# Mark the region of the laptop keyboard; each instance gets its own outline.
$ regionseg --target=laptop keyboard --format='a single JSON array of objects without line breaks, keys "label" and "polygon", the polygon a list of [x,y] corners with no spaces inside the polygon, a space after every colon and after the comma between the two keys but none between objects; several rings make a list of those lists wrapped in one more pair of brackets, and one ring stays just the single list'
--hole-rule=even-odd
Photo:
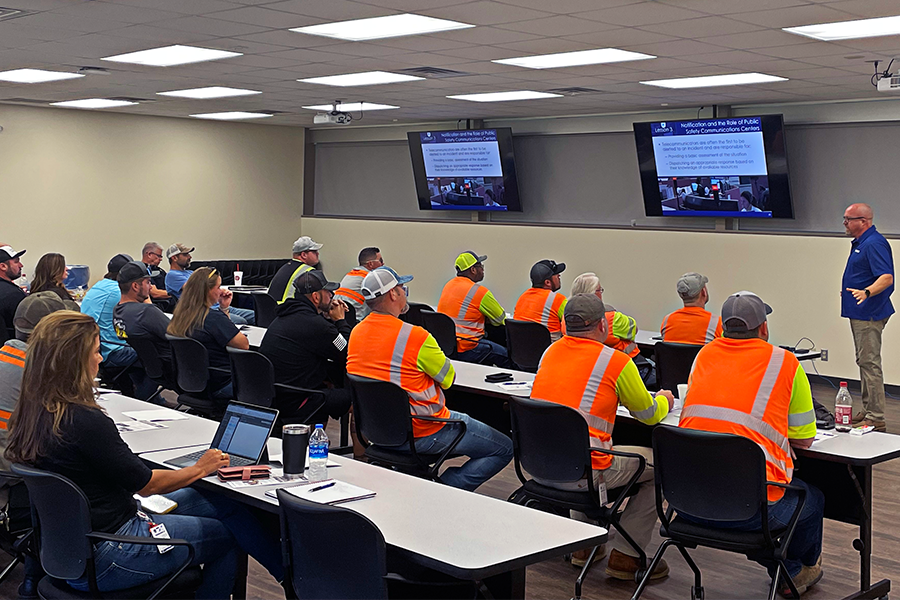
[{"label": "laptop keyboard", "polygon": [[[248,466],[256,464],[254,460],[247,458],[231,455],[229,455],[229,466]],[[200,459],[205,453],[207,449],[202,450],[179,457],[179,462],[186,462],[190,461],[194,463]]]}]

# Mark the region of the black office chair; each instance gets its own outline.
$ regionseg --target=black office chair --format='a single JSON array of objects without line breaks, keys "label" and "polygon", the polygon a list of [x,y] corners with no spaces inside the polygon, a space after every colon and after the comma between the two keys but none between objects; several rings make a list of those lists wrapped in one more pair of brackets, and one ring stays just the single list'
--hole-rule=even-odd
[{"label": "black office chair", "polygon": [[346,303],[347,309],[345,316],[345,320],[351,328],[355,327],[358,323],[356,311],[355,307],[352,304]]},{"label": "black office chair", "polygon": [[214,399],[209,395],[208,386],[210,370],[224,372],[224,369],[210,367],[206,348],[198,341],[191,338],[174,336],[167,334],[166,338],[172,347],[176,378],[179,394],[177,400],[178,404],[185,406],[203,416],[217,420],[222,417],[228,400]]},{"label": "black office chair", "polygon": [[421,311],[426,310],[434,312],[434,308],[429,305],[422,303],[408,302],[408,311],[400,316],[400,319],[410,324],[425,327],[421,316]]},{"label": "black office chair", "polygon": [[[159,546],[164,545],[185,546],[188,550],[188,557],[172,574],[164,579],[122,590],[102,593],[103,598],[184,598],[192,596],[201,583],[200,567],[189,567],[194,555],[194,550],[190,543],[181,539],[158,539],[151,537],[124,536],[93,531],[91,526],[90,507],[87,497],[72,481],[60,475],[19,464],[12,464],[11,469],[14,474],[25,480],[33,507],[34,528],[38,535],[39,553],[42,567],[47,574],[38,584],[38,594],[42,599],[70,599],[101,598],[97,585],[94,558],[94,543],[105,541],[127,544]],[[65,581],[87,576],[90,592],[82,592],[70,587]]]},{"label": "black office chair", "polygon": [[[605,528],[614,527],[638,555],[641,566],[636,575],[637,582],[648,564],[645,552],[620,525],[620,510],[625,500],[637,492],[636,483],[645,469],[645,458],[639,454],[592,448],[587,422],[578,411],[567,406],[545,401],[510,397],[510,410],[515,470],[523,485],[508,498],[510,502],[542,509],[568,517],[570,510],[582,512]],[[609,503],[603,506],[594,485],[591,457],[593,452],[614,456],[633,458],[639,462],[638,469],[625,485],[607,491]],[[594,547],[575,584],[575,599],[581,598],[582,586],[599,547]],[[576,483],[586,479],[587,487],[585,491],[560,490],[548,484]],[[533,479],[526,479],[524,472],[528,473]],[[553,432],[552,438],[547,436],[547,432]]]},{"label": "black office chair", "polygon": [[[653,448],[657,511],[661,524],[660,532],[664,539],[649,566],[648,573],[652,572],[669,546],[676,546],[694,573],[695,581],[691,591],[692,600],[704,598],[700,571],[686,550],[702,546],[743,554],[752,559],[764,558],[773,560],[777,565],[770,589],[769,600],[774,600],[779,579],[783,577],[795,598],[800,596],[783,562],[806,498],[804,488],[767,481],[765,456],[761,448],[750,439],[735,435],[661,426],[653,431]],[[787,527],[773,530],[769,528],[767,485],[799,492],[798,503]],[[761,514],[762,530],[755,532],[720,529],[694,523],[679,517],[677,512],[712,521],[743,521]],[[639,599],[649,579],[646,575],[637,588],[632,600]]]},{"label": "black office chair", "polygon": [[165,389],[178,392],[177,383],[175,379],[174,366],[171,361],[164,361],[160,355],[157,345],[152,336],[130,336],[125,340],[136,352],[139,360],[145,371],[147,377],[157,384],[158,389],[148,401],[152,401]]},{"label": "black office chair", "polygon": [[654,348],[656,357],[657,381],[660,389],[669,390],[676,390],[678,384],[686,384],[688,380],[696,355],[704,347],[700,345],[665,342],[657,342]]},{"label": "black office chair", "polygon": [[276,313],[278,305],[275,299],[265,292],[252,293],[255,316],[255,320],[256,326],[267,328],[276,317]]},{"label": "black office chair", "polygon": [[457,349],[456,327],[452,318],[442,313],[426,310],[420,311],[423,322],[423,326],[436,340],[441,349],[448,358],[456,358],[458,354]]},{"label": "black office chair", "polygon": [[[0,470],[0,483],[8,486],[8,499],[6,510],[0,514],[0,549],[11,557],[11,561],[0,573],[0,585],[14,572],[15,568],[29,556],[37,560],[36,547],[30,516],[24,514],[27,509],[28,503],[27,491],[21,488],[25,487],[21,480],[8,471]],[[12,507],[15,501],[16,508]]]},{"label": "black office chair", "polygon": [[366,443],[365,456],[373,463],[434,481],[440,481],[439,471],[444,461],[455,456],[452,451],[465,435],[466,427],[464,421],[434,417],[415,417],[420,420],[446,423],[450,426],[458,428],[457,436],[444,452],[436,454],[419,454],[415,448],[409,398],[408,393],[395,384],[356,376],[348,374],[353,398],[353,408],[358,438]]},{"label": "black office chair", "polygon": [[540,323],[507,319],[506,324],[507,346],[510,358],[521,370],[536,373],[543,353],[552,344],[550,333],[547,327]]}]

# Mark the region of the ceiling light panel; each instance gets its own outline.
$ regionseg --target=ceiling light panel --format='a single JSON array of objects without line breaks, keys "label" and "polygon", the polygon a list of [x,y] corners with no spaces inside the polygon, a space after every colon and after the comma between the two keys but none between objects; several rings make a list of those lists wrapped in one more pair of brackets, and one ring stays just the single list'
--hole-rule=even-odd
[{"label": "ceiling light panel", "polygon": [[218,86],[217,86],[161,92],[156,95],[196,99],[207,99],[243,96],[260,94],[260,91]]},{"label": "ceiling light panel", "polygon": [[385,84],[414,81],[423,79],[425,78],[381,71],[372,71],[370,72],[365,72],[310,78],[304,79],[299,79],[300,82],[344,87],[353,86],[380,85]]},{"label": "ceiling light panel", "polygon": [[138,104],[137,102],[121,100],[94,98],[92,99],[84,99],[51,103],[51,106],[86,109],[96,109],[113,108]]},{"label": "ceiling light panel", "polygon": [[234,120],[255,119],[272,117],[274,115],[267,113],[248,112],[236,111],[230,112],[207,113],[201,114],[194,114],[190,116],[195,118],[217,120]]},{"label": "ceiling light panel", "polygon": [[656,56],[613,48],[598,49],[532,56],[495,60],[491,62],[535,69],[558,68],[641,60],[655,59]]},{"label": "ceiling light panel", "polygon": [[887,17],[858,20],[784,28],[783,31],[823,41],[833,41],[894,35],[900,35],[900,16]]},{"label": "ceiling light panel", "polygon": [[329,23],[292,29],[290,31],[351,41],[359,41],[426,34],[474,27],[474,25],[453,21],[406,13],[402,14]]},{"label": "ceiling light panel", "polygon": [[0,72],[0,81],[15,83],[42,83],[84,77],[82,74],[36,69],[24,68]]},{"label": "ceiling light panel", "polygon": [[526,100],[564,97],[560,94],[524,90],[522,91],[516,91],[484,93],[445,96],[450,99],[463,100],[477,102],[494,102]]},{"label": "ceiling light panel", "polygon": [[755,84],[785,81],[789,79],[760,73],[738,73],[721,75],[644,81],[640,82],[641,84],[672,89],[682,89]]},{"label": "ceiling light panel", "polygon": [[[401,107],[392,105],[363,102],[357,102],[353,103],[341,103],[337,105],[337,110],[346,112],[369,111],[397,109]],[[302,108],[311,110],[324,111],[330,111],[334,109],[333,105],[315,105],[311,106],[303,106]]]},{"label": "ceiling light panel", "polygon": [[106,61],[163,67],[182,65],[242,56],[241,53],[183,45],[173,45],[113,56],[101,59]]}]

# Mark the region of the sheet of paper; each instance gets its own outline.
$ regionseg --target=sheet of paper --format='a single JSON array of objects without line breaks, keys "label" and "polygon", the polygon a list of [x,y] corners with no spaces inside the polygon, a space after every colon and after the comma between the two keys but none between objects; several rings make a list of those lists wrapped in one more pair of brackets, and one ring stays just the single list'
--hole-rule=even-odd
[{"label": "sheet of paper", "polygon": [[128,433],[142,431],[163,429],[167,426],[158,423],[141,421],[128,421],[126,422],[119,422],[115,423],[119,433]]},{"label": "sheet of paper", "polygon": [[121,413],[125,416],[140,421],[166,421],[185,420],[189,419],[188,415],[171,409],[152,409],[150,410],[128,411]]},{"label": "sheet of paper", "polygon": [[532,388],[532,382],[528,381],[524,381],[520,382],[513,381],[511,382],[504,382],[496,383],[497,386],[505,391],[510,392],[518,392],[522,391],[526,392],[530,392]]}]

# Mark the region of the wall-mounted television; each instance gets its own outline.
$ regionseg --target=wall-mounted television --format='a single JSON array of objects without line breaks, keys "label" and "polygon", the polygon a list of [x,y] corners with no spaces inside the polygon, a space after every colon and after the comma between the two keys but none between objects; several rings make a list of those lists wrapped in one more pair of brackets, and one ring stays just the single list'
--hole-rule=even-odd
[{"label": "wall-mounted television", "polygon": [[633,125],[639,165],[646,216],[724,217],[755,218],[793,218],[793,212],[782,115],[766,115],[717,119],[637,123]]},{"label": "wall-mounted television", "polygon": [[496,128],[490,129],[408,132],[408,138],[419,206],[423,210],[508,211],[521,211],[516,175],[511,128]]}]

